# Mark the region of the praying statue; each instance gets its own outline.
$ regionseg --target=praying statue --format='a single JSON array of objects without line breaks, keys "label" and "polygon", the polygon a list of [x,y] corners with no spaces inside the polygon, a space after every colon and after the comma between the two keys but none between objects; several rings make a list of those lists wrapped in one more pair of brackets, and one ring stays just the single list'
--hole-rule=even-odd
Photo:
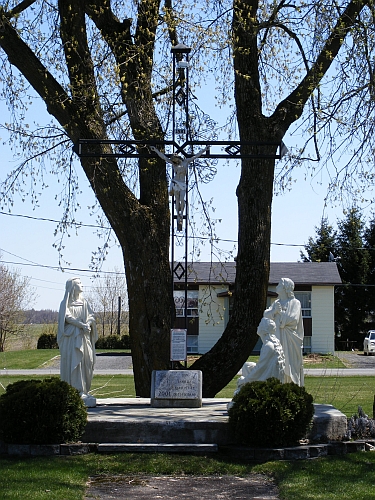
[{"label": "praying statue", "polygon": [[89,394],[92,380],[95,361],[95,344],[98,338],[96,324],[94,314],[87,301],[82,297],[83,287],[80,278],[67,279],[64,297],[60,305],[58,321],[58,332],[57,339],[60,351],[60,377],[78,390],[86,406],[96,406],[96,399]]},{"label": "praying statue", "polygon": [[[244,384],[256,381],[263,381],[273,377],[279,379],[283,384],[285,377],[285,360],[283,350],[279,341],[276,337],[276,323],[271,319],[263,317],[258,326],[257,332],[263,343],[260,353],[259,359],[257,363],[247,362],[242,366],[242,375],[237,381],[237,387],[233,395],[238,393]],[[230,401],[228,409],[234,404]]]},{"label": "praying statue", "polygon": [[172,164],[173,174],[169,190],[169,195],[174,196],[177,215],[177,227],[178,231],[182,231],[182,224],[185,207],[186,180],[188,167],[189,164],[200,157],[209,150],[209,146],[207,146],[192,157],[186,158],[173,154],[170,158],[161,152],[154,146],[150,146],[150,149],[158,155],[162,159],[167,162]]},{"label": "praying statue", "polygon": [[273,320],[263,317],[258,326],[257,333],[263,342],[260,353],[259,359],[257,363],[246,362],[242,369],[242,375],[237,382],[237,390],[245,383],[255,381],[264,381],[272,377],[276,378],[282,382],[284,381],[285,360],[283,350],[279,341],[275,336],[276,330],[276,325]]},{"label": "praying statue", "polygon": [[300,301],[294,297],[294,284],[292,280],[287,278],[282,278],[276,288],[278,296],[277,300],[268,309],[264,311],[264,316],[273,320],[276,325],[276,336],[280,341],[285,357],[285,383],[293,382],[300,386],[304,386],[303,359],[302,355],[304,332],[301,307]]}]

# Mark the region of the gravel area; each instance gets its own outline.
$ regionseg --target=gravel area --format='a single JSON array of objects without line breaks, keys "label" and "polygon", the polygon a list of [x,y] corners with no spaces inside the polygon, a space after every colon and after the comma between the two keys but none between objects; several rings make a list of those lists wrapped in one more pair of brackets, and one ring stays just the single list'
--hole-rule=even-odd
[{"label": "gravel area", "polygon": [[[97,353],[96,358],[95,370],[117,370],[132,369],[132,359],[131,354],[123,353]],[[53,368],[60,369],[60,357],[59,355],[48,363],[48,368]]]},{"label": "gravel area", "polygon": [[114,369],[132,369],[133,365],[132,364],[132,359],[131,354],[105,353],[98,353],[96,357],[96,362],[95,367],[97,370]]},{"label": "gravel area", "polygon": [[371,356],[366,356],[360,351],[341,351],[336,353],[336,354],[348,368],[375,368],[375,356],[369,355]]}]

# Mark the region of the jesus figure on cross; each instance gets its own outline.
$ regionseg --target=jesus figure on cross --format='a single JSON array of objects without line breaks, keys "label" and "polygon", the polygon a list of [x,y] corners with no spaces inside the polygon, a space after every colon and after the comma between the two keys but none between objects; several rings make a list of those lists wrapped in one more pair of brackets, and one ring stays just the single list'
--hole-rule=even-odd
[{"label": "jesus figure on cross", "polygon": [[209,146],[207,146],[192,157],[187,158],[183,158],[180,156],[173,154],[170,158],[153,146],[149,148],[156,153],[161,158],[165,161],[172,164],[174,174],[172,178],[169,190],[169,195],[174,196],[177,215],[177,230],[182,232],[182,224],[185,207],[185,196],[187,184],[187,175],[188,165],[196,159],[200,157],[209,150]]}]

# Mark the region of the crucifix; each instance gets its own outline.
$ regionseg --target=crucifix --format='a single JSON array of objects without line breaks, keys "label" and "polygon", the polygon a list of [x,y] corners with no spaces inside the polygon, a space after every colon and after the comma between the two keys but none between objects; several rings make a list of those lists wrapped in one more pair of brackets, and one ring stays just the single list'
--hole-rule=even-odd
[{"label": "crucifix", "polygon": [[161,158],[168,163],[171,163],[173,168],[173,174],[169,191],[170,196],[174,197],[177,214],[177,230],[182,232],[182,226],[185,203],[185,194],[187,187],[187,181],[188,167],[190,163],[202,156],[205,152],[209,150],[209,146],[207,146],[195,155],[189,158],[182,158],[181,156],[174,154],[169,158],[155,147],[150,145],[150,149],[156,153]]},{"label": "crucifix", "polygon": [[[189,54],[192,49],[181,43],[171,49],[173,59],[172,140],[165,140],[157,143],[153,140],[110,140],[80,139],[74,146],[73,150],[81,157],[97,156],[104,157],[133,158],[153,158],[155,154],[168,163],[172,165],[172,172],[169,193],[172,198],[171,217],[171,262],[172,278],[171,282],[172,298],[175,287],[175,282],[181,285],[185,292],[184,308],[178,307],[184,310],[185,330],[188,330],[188,268],[187,264],[188,254],[188,191],[189,165],[199,158],[228,159],[255,158],[269,158],[280,159],[287,151],[285,144],[272,141],[267,142],[237,141],[191,140],[189,109]],[[175,239],[180,243],[184,240],[185,245],[184,260],[175,262]],[[243,153],[241,146],[256,146],[257,153]],[[106,145],[110,146],[109,152],[97,153],[96,145]],[[168,155],[159,150],[167,147],[172,148],[173,153]],[[278,151],[275,155],[268,152],[269,146],[276,146]],[[180,120],[176,120],[176,104],[180,110]],[[173,301],[171,309],[173,326],[175,306]],[[205,146],[194,155],[194,148],[198,146]]]}]

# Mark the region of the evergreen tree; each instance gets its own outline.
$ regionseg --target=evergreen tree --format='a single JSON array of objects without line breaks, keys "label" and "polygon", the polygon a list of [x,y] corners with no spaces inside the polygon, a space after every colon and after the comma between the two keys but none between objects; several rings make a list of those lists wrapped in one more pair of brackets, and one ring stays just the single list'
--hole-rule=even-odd
[{"label": "evergreen tree", "polygon": [[315,226],[316,234],[316,238],[314,241],[313,237],[309,237],[308,242],[304,247],[307,254],[301,251],[300,254],[303,262],[326,262],[334,260],[335,256],[336,232],[329,223],[327,218],[322,218],[320,226]]},{"label": "evergreen tree", "polygon": [[368,306],[369,320],[368,329],[372,329],[375,328],[375,213],[369,223],[369,224],[364,233],[364,247],[368,249],[369,269],[367,282],[369,286],[367,290],[367,302]]},{"label": "evergreen tree", "polygon": [[352,208],[347,214],[345,219],[338,222],[337,247],[340,259],[339,270],[343,282],[343,286],[337,287],[335,295],[335,313],[337,326],[342,335],[343,340],[357,341],[357,347],[361,348],[362,336],[367,329],[366,321],[368,320],[367,295],[368,291],[367,283],[369,270],[369,252],[364,249],[364,234],[365,226],[361,214],[357,208]]}]

